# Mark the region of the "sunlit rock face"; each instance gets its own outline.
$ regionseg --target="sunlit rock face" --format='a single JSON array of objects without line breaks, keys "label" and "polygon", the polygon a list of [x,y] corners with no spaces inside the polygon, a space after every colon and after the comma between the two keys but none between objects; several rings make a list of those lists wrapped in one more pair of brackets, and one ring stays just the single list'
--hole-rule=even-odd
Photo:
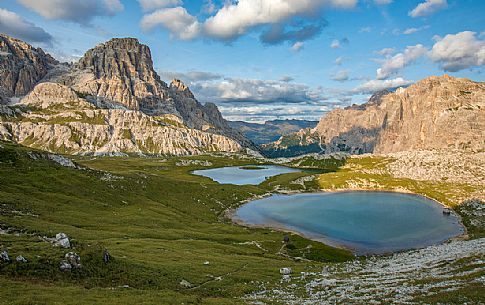
[{"label": "sunlit rock face", "polygon": [[51,66],[57,64],[56,60],[39,48],[35,48],[24,42],[0,33],[0,96],[6,97],[21,96],[27,94],[47,73]]},{"label": "sunlit rock face", "polygon": [[229,127],[214,104],[203,105],[197,101],[188,87],[179,80],[174,80],[169,87],[154,71],[150,49],[133,38],[113,39],[90,50],[75,64],[60,64],[40,49],[35,49],[27,44],[6,36],[0,36],[1,55],[0,59],[1,75],[5,76],[1,81],[0,95],[4,104],[13,99],[18,101],[14,106],[2,108],[0,137],[26,145],[53,151],[77,154],[94,153],[143,153],[183,155],[217,151],[235,152],[251,146],[251,142]]},{"label": "sunlit rock face", "polygon": [[440,77],[433,76],[420,81],[407,88],[399,88],[394,92],[379,92],[372,97],[368,103],[335,110],[322,117],[316,128],[304,130],[283,138],[272,144],[272,147],[282,147],[286,142],[304,146],[316,143],[326,152],[344,151],[352,154],[375,153],[389,153],[409,150],[450,148],[477,151],[485,149],[485,83],[479,83],[466,79],[456,78],[445,75]]}]

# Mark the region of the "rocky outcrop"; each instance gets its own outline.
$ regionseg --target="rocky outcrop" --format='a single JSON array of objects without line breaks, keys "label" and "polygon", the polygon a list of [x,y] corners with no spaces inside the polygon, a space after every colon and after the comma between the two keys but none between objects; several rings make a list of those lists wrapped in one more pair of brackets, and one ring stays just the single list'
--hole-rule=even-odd
[{"label": "rocky outcrop", "polygon": [[[14,41],[18,46],[14,52],[9,49],[12,59],[7,62],[27,62],[26,58],[30,60],[29,64],[37,73],[30,78],[30,82],[24,81],[22,94],[29,93],[13,106],[0,105],[0,138],[15,141],[22,144],[55,152],[80,154],[89,153],[145,153],[185,155],[214,151],[238,151],[246,147],[252,147],[252,143],[230,128],[214,104],[203,105],[198,102],[188,87],[179,80],[174,80],[170,86],[163,82],[154,70],[150,49],[133,38],[113,39],[90,50],[75,64],[59,64],[43,52],[17,40],[4,38],[7,42]],[[10,96],[19,96],[18,85],[11,86],[9,80],[0,86]],[[11,70],[16,71],[11,65],[1,70],[8,74]],[[33,61],[40,61],[43,65],[32,65]],[[17,49],[26,51],[19,55]]]},{"label": "rocky outcrop", "polygon": [[16,96],[22,96],[28,93],[48,72],[53,65],[57,64],[56,60],[39,48],[35,48],[24,42],[10,37],[0,33],[0,101],[2,96],[5,98]]},{"label": "rocky outcrop", "polygon": [[[420,149],[461,149],[473,151],[485,150],[485,83],[479,83],[466,79],[455,78],[446,75],[441,77],[429,77],[405,89],[401,87],[394,92],[380,92],[373,96],[367,104],[334,110],[323,117],[316,128],[302,132],[307,135],[300,145],[309,145],[317,142],[324,152],[344,151],[352,154],[375,153],[388,153]],[[289,142],[288,137],[279,140],[280,143]],[[298,134],[289,137],[295,142]],[[279,143],[275,143],[274,147],[281,147]]]},{"label": "rocky outcrop", "polygon": [[238,142],[225,136],[188,128],[174,119],[171,115],[161,116],[149,116],[140,111],[117,109],[100,109],[95,107],[86,100],[77,96],[73,90],[63,85],[48,83],[42,83],[20,102],[20,106],[29,109],[16,117],[1,117],[3,129],[0,128],[0,139],[10,140],[24,145],[41,149],[48,151],[72,154],[109,154],[124,153],[176,155],[188,155],[219,151],[234,152],[240,151],[242,147]]}]

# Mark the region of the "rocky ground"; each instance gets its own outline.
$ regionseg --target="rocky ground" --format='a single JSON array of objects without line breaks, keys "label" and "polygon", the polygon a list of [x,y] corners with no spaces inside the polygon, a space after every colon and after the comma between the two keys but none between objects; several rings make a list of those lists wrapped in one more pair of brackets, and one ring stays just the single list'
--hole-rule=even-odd
[{"label": "rocky ground", "polygon": [[358,260],[347,263],[332,265],[318,272],[307,272],[283,277],[279,285],[275,287],[268,288],[261,284],[261,291],[247,296],[247,300],[255,304],[262,302],[274,302],[288,304],[415,304],[415,297],[430,296],[445,292],[456,291],[465,286],[474,285],[485,288],[485,238],[468,241],[456,241],[415,251],[395,254],[387,257],[372,257],[363,261]]},{"label": "rocky ground", "polygon": [[485,186],[485,152],[474,153],[461,150],[420,150],[416,151],[407,151],[384,155],[391,158],[396,159],[386,167],[392,175],[399,178],[409,178],[415,180],[431,180],[455,182],[461,183],[464,182],[471,184]]}]

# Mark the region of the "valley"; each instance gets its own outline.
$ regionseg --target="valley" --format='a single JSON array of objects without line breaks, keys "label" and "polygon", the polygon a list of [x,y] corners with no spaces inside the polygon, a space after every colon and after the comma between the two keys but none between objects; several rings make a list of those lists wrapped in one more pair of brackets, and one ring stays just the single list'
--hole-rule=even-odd
[{"label": "valley", "polygon": [[[314,160],[313,167],[320,169],[320,173],[297,172],[275,176],[260,184],[239,186],[216,183],[210,179],[189,174],[196,169],[264,164],[271,161],[238,154],[217,154],[192,157],[71,157],[76,167],[65,167],[47,158],[45,153],[1,142],[0,174],[1,184],[0,243],[2,251],[6,250],[12,259],[21,254],[28,263],[0,263],[1,287],[7,287],[0,304],[17,304],[61,302],[65,304],[101,304],[109,300],[115,304],[154,303],[240,304],[258,300],[278,304],[313,302],[328,295],[318,290],[337,285],[342,288],[328,290],[338,299],[359,304],[370,300],[345,285],[372,285],[346,282],[345,278],[366,279],[361,273],[374,272],[374,279],[380,281],[389,277],[385,275],[413,263],[421,266],[403,279],[365,288],[378,300],[435,302],[440,295],[455,301],[448,287],[453,284],[453,291],[460,291],[460,301],[477,302],[484,296],[474,288],[480,286],[485,271],[483,241],[485,230],[479,202],[460,205],[469,195],[483,191],[483,184],[462,184],[439,181],[421,181],[392,177],[387,170],[394,161],[388,158],[364,157],[347,159],[344,165],[336,159]],[[233,224],[225,215],[226,211],[237,207],[247,200],[270,193],[286,193],[341,189],[342,188],[404,190],[428,196],[452,207],[463,218],[470,241],[455,241],[405,254],[355,259],[351,253],[290,234],[290,245],[282,243],[285,233],[267,229],[250,229]],[[69,250],[80,254],[82,268],[67,273],[59,270],[59,263]],[[71,240],[72,250],[55,247],[46,239],[60,232],[66,233]],[[435,279],[415,273],[437,271],[451,284],[438,285]],[[403,299],[394,287],[403,281],[407,283],[407,297]],[[112,258],[108,264],[103,263],[102,254],[107,248]],[[289,279],[279,273],[280,268],[292,268]],[[287,165],[303,160],[279,160]],[[315,174],[318,179],[301,179]],[[445,262],[451,268],[441,269]],[[321,270],[329,274],[321,277]]]}]

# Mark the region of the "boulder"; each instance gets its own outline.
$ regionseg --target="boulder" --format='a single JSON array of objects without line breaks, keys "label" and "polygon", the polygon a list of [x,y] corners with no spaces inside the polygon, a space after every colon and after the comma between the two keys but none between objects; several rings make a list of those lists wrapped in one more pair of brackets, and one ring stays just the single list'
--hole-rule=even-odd
[{"label": "boulder", "polygon": [[0,254],[0,260],[7,262],[11,261],[10,260],[9,256],[7,251],[2,251]]},{"label": "boulder", "polygon": [[183,279],[179,284],[183,287],[186,288],[191,288],[192,286],[193,285],[189,282]]},{"label": "boulder", "polygon": [[73,252],[70,252],[65,255],[65,262],[67,262],[72,268],[73,269],[80,269],[82,266],[80,260],[81,260],[79,255],[78,254]]},{"label": "boulder", "polygon": [[72,270],[72,266],[66,261],[62,260],[64,261],[61,261],[60,266],[60,270],[64,272],[70,272]]},{"label": "boulder", "polygon": [[64,248],[70,248],[71,246],[69,238],[65,233],[58,233],[57,235],[56,233],[55,242],[56,244]]},{"label": "boulder", "polygon": [[292,269],[288,267],[284,267],[286,268],[281,268],[280,270],[280,274],[285,275],[290,275],[292,273]]},{"label": "boulder", "polygon": [[28,261],[26,258],[21,255],[20,255],[16,257],[16,261],[22,263],[27,263]]}]

